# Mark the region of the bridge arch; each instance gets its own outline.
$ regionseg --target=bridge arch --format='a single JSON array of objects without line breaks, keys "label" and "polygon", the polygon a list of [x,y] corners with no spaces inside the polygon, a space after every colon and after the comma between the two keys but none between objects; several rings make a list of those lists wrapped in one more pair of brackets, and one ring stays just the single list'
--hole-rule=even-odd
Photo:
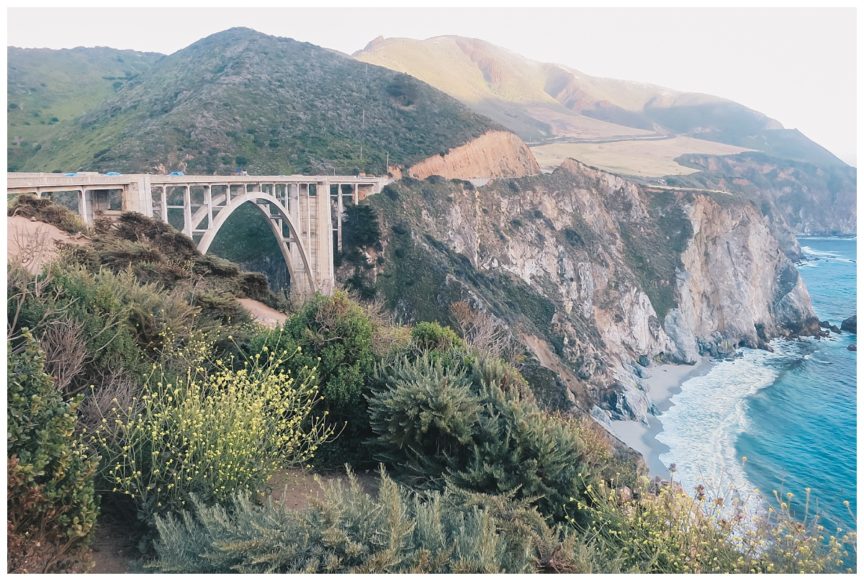
[{"label": "bridge arch", "polygon": [[[311,266],[309,255],[300,235],[297,226],[288,211],[278,199],[272,195],[258,191],[254,191],[230,197],[230,201],[227,205],[220,207],[197,245],[197,249],[203,254],[207,252],[224,224],[239,207],[246,203],[251,203],[264,215],[279,245],[281,253],[292,279],[292,285],[297,286],[300,281],[300,273],[304,274],[309,288],[313,293],[318,290]],[[281,227],[278,223],[279,218],[288,227],[291,238],[291,242],[297,245],[297,253],[302,264],[295,264]],[[271,212],[271,207],[277,211],[276,217]]]}]

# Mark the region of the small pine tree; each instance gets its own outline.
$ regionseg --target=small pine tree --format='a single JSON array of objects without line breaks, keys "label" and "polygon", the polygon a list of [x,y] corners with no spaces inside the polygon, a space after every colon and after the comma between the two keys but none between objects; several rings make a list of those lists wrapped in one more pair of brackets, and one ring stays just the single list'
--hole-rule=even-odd
[{"label": "small pine tree", "polygon": [[413,361],[403,356],[377,376],[379,387],[374,389],[369,399],[370,428],[377,435],[371,442],[377,458],[397,470],[401,478],[417,486],[443,485],[441,478],[452,465],[461,465],[474,437],[480,417],[480,401],[471,391],[471,384],[463,369],[445,367],[441,360],[426,354]]}]

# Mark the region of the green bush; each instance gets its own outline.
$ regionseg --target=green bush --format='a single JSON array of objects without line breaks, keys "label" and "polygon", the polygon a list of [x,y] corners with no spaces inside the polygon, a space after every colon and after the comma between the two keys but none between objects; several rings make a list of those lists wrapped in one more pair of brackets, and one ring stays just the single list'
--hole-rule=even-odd
[{"label": "green bush", "polygon": [[372,374],[375,362],[373,347],[374,324],[361,306],[349,299],[346,293],[338,292],[331,297],[319,295],[305,304],[298,313],[286,322],[284,330],[288,337],[301,347],[302,353],[298,361],[308,365],[317,364],[322,393],[335,420],[355,418],[364,408],[362,393],[366,378]]},{"label": "green bush", "polygon": [[464,343],[457,333],[448,327],[443,326],[436,322],[418,322],[413,328],[411,334],[413,343],[420,349],[424,351],[445,351],[459,347],[464,349]]},{"label": "green bush", "polygon": [[341,431],[341,436],[323,449],[318,462],[342,464],[347,461],[360,462],[369,458],[362,445],[362,441],[369,433],[364,394],[378,358],[377,349],[388,349],[381,344],[380,327],[363,307],[353,301],[343,292],[337,292],[332,296],[317,296],[307,302],[287,321],[282,329],[259,334],[240,346],[244,352],[253,352],[266,346],[272,351],[281,349],[301,349],[286,365],[286,369],[297,371],[304,366],[317,367],[319,384],[323,400],[322,405],[329,413],[330,419]]},{"label": "green bush", "polygon": [[296,376],[282,370],[282,365],[295,354],[283,351],[261,364],[259,354],[237,366],[218,360],[205,368],[212,346],[204,341],[194,340],[185,348],[189,353],[173,352],[169,356],[192,362],[186,376],[174,381],[161,370],[156,370],[147,390],[123,407],[115,400],[103,411],[93,442],[102,455],[101,476],[112,492],[124,495],[134,501],[142,521],[151,523],[153,515],[184,507],[193,494],[206,502],[224,502],[238,491],[261,489],[277,468],[309,462],[321,443],[333,435],[333,428],[324,424],[324,415],[316,415],[313,410],[320,400],[313,369],[305,368]]},{"label": "green bush", "polygon": [[21,573],[32,572],[42,573],[61,572],[79,567],[98,513],[94,492],[94,475],[98,459],[93,457],[75,434],[77,399],[67,404],[44,370],[44,356],[31,334],[25,330],[19,343],[6,342],[9,355],[7,362],[8,395],[7,404],[7,454],[8,462],[7,499],[8,571]]},{"label": "green bush", "polygon": [[[77,373],[69,379],[66,391],[70,394],[79,393],[92,385],[100,385],[107,373],[123,371],[133,377],[144,378],[147,366],[147,359],[135,336],[145,328],[136,328],[136,323],[145,323],[144,311],[153,308],[169,308],[170,301],[163,302],[159,296],[149,297],[145,306],[131,302],[133,290],[109,272],[91,273],[79,266],[55,263],[43,274],[33,276],[21,269],[9,269],[8,328],[14,335],[27,326],[39,340],[45,340],[46,334],[52,324],[58,321],[72,321],[77,328],[86,354]],[[144,288],[137,298],[149,292]]]},{"label": "green bush", "polygon": [[[447,480],[467,489],[494,494],[511,493],[534,502],[546,516],[560,518],[570,498],[583,498],[585,483],[593,476],[586,459],[589,453],[581,439],[578,425],[573,421],[545,414],[529,399],[522,399],[516,391],[505,392],[506,380],[512,380],[506,367],[474,362],[472,368],[451,365],[429,352],[414,359],[404,356],[379,371],[377,384],[369,399],[370,426],[375,435],[370,444],[377,458],[391,466],[395,473],[413,485],[438,488]],[[520,389],[525,389],[524,382],[516,382]]]},{"label": "green bush", "polygon": [[448,368],[438,359],[426,354],[413,361],[404,356],[382,371],[378,378],[380,383],[371,393],[368,410],[370,427],[375,436],[371,443],[376,458],[388,464],[403,479],[416,486],[432,486],[443,487],[443,478],[454,465],[462,465],[467,451],[476,435],[481,417],[481,399],[471,390],[471,382],[462,368]]},{"label": "green bush", "polygon": [[242,495],[229,507],[209,507],[198,500],[192,512],[157,518],[157,559],[152,566],[161,572],[182,573],[290,573],[531,573],[540,569],[579,572],[589,570],[578,561],[572,537],[559,538],[559,533],[549,528],[534,509],[507,499],[479,498],[461,493],[411,494],[382,474],[376,497],[363,492],[353,477],[348,486],[333,484],[325,492],[325,498],[303,512],[292,512],[269,500],[261,507]]}]

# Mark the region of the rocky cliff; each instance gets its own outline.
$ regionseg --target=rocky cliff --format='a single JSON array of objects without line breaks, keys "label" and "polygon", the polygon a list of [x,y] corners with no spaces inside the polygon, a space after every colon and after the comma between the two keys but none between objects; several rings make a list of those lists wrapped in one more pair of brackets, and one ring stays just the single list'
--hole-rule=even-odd
[{"label": "rocky cliff", "polygon": [[432,175],[438,175],[449,179],[456,178],[461,179],[511,177],[522,177],[540,173],[540,168],[534,156],[526,144],[514,134],[506,131],[490,131],[467,143],[442,154],[430,157],[410,167],[408,175],[415,178],[424,179]]},{"label": "rocky cliff", "polygon": [[784,229],[800,235],[855,235],[857,216],[856,206],[857,184],[856,169],[845,164],[820,166],[804,162],[785,160],[755,152],[727,156],[687,155],[676,160],[681,164],[698,169],[698,173],[667,178],[668,183],[678,185],[715,188],[733,192],[756,203],[772,224],[775,235],[782,237]]},{"label": "rocky cliff", "polygon": [[649,405],[638,379],[639,367],[654,361],[692,362],[699,352],[724,352],[740,345],[760,346],[771,337],[801,332],[803,323],[813,316],[808,295],[792,263],[781,250],[757,206],[721,194],[649,190],[617,176],[569,160],[552,174],[496,181],[476,190],[467,182],[432,178],[423,182],[408,179],[392,185],[369,202],[377,209],[382,228],[382,242],[378,251],[369,251],[363,276],[399,316],[406,319],[436,319],[451,324],[450,304],[463,300],[499,319],[528,350],[527,375],[546,380],[545,390],[567,389],[558,399],[587,411],[598,405],[617,417],[645,418]]}]

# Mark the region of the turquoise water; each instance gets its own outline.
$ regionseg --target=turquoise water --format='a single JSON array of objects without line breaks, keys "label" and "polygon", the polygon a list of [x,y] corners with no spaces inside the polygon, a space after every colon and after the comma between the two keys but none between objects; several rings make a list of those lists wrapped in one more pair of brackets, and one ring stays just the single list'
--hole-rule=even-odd
[{"label": "turquoise water", "polygon": [[[673,462],[678,466],[677,478],[688,490],[701,483],[718,492],[743,491],[744,500],[754,511],[774,501],[772,491],[790,492],[803,501],[806,486],[811,488],[811,501],[826,522],[846,529],[855,528],[854,520],[842,503],[847,500],[856,507],[856,353],[847,350],[848,345],[857,341],[855,335],[844,333],[824,340],[772,341],[773,352],[744,349],[738,359],[718,363],[708,374],[688,380],[671,400],[673,406],[659,417],[664,429],[656,438],[670,448],[660,458],[667,466]],[[837,325],[856,310],[856,240],[831,238],[801,238],[800,242],[807,259],[799,268],[810,293],[818,317]]]}]

